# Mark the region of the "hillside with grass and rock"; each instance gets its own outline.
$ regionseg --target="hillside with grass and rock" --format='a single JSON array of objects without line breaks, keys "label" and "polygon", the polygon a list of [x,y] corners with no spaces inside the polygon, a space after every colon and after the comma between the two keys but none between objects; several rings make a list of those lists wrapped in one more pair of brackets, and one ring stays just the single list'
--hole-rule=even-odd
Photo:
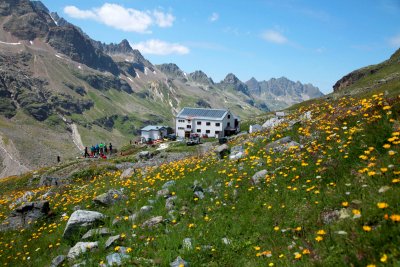
[{"label": "hillside with grass and rock", "polygon": [[[120,154],[107,160],[83,159],[39,169],[24,175],[0,180],[0,263],[10,266],[396,266],[400,264],[400,208],[399,204],[400,186],[399,150],[400,138],[400,89],[396,79],[390,79],[381,87],[357,87],[356,82],[342,87],[353,86],[355,92],[350,95],[335,93],[318,100],[310,100],[287,109],[278,118],[272,112],[260,115],[244,123],[262,125],[261,129],[250,134],[244,133],[229,139],[228,144],[220,144],[214,139],[204,139],[202,144],[189,147],[180,142],[170,142],[159,146],[127,145],[121,148]],[[242,86],[232,77],[225,82],[234,86]],[[367,75],[362,79],[371,79],[375,77]]]},{"label": "hillside with grass and rock", "polygon": [[[138,136],[142,127],[151,124],[174,125],[174,115],[185,106],[200,107],[227,108],[243,119],[253,115],[284,107],[319,95],[309,95],[289,90],[284,92],[285,101],[280,101],[273,95],[260,95],[254,96],[248,93],[247,85],[236,78],[240,88],[223,83],[216,83],[201,70],[186,74],[174,63],[155,65],[147,60],[139,51],[132,48],[127,40],[116,43],[107,44],[94,40],[77,27],[46,8],[40,1],[18,0],[3,0],[0,5],[0,138],[4,144],[0,148],[0,178],[47,166],[53,163],[59,154],[63,159],[70,159],[82,155],[82,145],[89,146],[96,143],[113,141],[115,147],[119,147]],[[286,90],[284,85],[275,90]]]}]

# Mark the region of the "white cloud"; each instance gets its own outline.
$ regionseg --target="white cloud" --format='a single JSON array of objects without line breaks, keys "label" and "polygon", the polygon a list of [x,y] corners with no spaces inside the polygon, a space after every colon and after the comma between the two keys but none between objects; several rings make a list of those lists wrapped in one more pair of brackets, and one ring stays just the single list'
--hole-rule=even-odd
[{"label": "white cloud", "polygon": [[157,25],[161,27],[170,27],[172,26],[175,19],[175,17],[171,14],[166,14],[160,11],[156,11],[158,10],[154,11],[153,10],[153,14],[156,20]]},{"label": "white cloud", "polygon": [[138,49],[141,53],[145,54],[162,55],[176,54],[181,55],[187,54],[190,52],[189,48],[180,44],[176,43],[170,43],[155,39],[152,39],[147,41],[134,44],[131,44],[132,48],[134,49]]},{"label": "white cloud", "polygon": [[219,18],[219,14],[215,12],[213,12],[209,19],[211,22],[214,22],[218,20]]},{"label": "white cloud", "polygon": [[273,43],[280,44],[284,44],[288,42],[288,39],[281,33],[275,30],[267,30],[262,34],[262,38],[267,41]]},{"label": "white cloud", "polygon": [[103,6],[89,10],[81,10],[74,6],[67,6],[64,8],[64,12],[71,17],[79,19],[90,19],[98,21],[108,26],[124,31],[130,32],[147,33],[151,32],[149,28],[153,25],[157,25],[160,27],[172,27],[175,18],[172,14],[163,12],[158,10],[150,11],[143,11],[131,8],[126,8],[120,5],[116,4],[105,3]]},{"label": "white cloud", "polygon": [[392,46],[397,48],[400,47],[400,34],[399,34],[395,36],[394,36],[389,39],[389,44]]},{"label": "white cloud", "polygon": [[73,6],[67,6],[64,8],[64,12],[70,16],[74,18],[83,19],[92,19],[96,18],[96,16],[94,12],[90,11],[79,10],[77,7]]}]

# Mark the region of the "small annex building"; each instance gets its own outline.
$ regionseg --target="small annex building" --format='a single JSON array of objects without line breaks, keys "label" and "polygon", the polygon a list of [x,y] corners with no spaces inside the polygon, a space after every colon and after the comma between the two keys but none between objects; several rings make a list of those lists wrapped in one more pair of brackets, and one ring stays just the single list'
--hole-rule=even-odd
[{"label": "small annex building", "polygon": [[144,143],[151,141],[162,139],[168,135],[168,128],[170,127],[164,126],[149,125],[141,129],[141,142]]},{"label": "small annex building", "polygon": [[225,109],[194,108],[184,107],[176,116],[175,123],[175,132],[178,137],[188,137],[192,134],[198,134],[201,136],[216,137],[218,138],[232,135],[238,133],[240,130],[240,119],[232,114],[231,110]]}]

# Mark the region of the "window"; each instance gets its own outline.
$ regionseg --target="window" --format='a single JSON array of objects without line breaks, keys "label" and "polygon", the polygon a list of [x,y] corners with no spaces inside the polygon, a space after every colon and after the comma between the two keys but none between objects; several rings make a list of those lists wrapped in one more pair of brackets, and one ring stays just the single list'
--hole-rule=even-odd
[{"label": "window", "polygon": [[197,121],[197,125],[201,125],[201,121]]},{"label": "window", "polygon": [[232,118],[231,117],[230,113],[228,116],[228,119]]},{"label": "window", "polygon": [[183,123],[186,121],[184,120],[180,120],[182,119],[178,120],[178,122]]},{"label": "window", "polygon": [[178,127],[178,130],[184,130],[184,127]]},{"label": "window", "polygon": [[212,124],[210,122],[206,122],[206,125],[209,126]]},{"label": "window", "polygon": [[218,135],[220,132],[221,131],[215,131],[215,135]]},{"label": "window", "polygon": [[191,129],[191,125],[187,125],[187,128],[190,129]]},{"label": "window", "polygon": [[230,127],[230,122],[228,122],[227,125],[227,127]]},{"label": "window", "polygon": [[209,134],[210,132],[210,130],[206,130],[206,133]]},{"label": "window", "polygon": [[215,123],[215,126],[220,126],[220,123]]},{"label": "window", "polygon": [[197,133],[201,133],[201,129],[197,129]]}]

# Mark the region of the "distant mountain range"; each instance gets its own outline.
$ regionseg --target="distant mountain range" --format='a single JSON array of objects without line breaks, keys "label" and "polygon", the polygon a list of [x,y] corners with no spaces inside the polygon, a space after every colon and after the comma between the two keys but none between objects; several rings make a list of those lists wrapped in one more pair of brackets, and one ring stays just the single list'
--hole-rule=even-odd
[{"label": "distant mountain range", "polygon": [[[323,95],[317,88],[309,84],[305,85],[283,78],[260,81],[253,79],[243,83],[233,74],[228,74],[224,80],[218,83],[214,81],[201,70],[186,74],[174,63],[155,65],[145,59],[139,51],[132,48],[126,39],[116,44],[106,44],[93,40],[78,27],[61,18],[57,13],[51,13],[40,1],[18,0],[3,0],[0,4],[0,159],[4,166],[0,168],[0,177],[24,170],[46,165],[60,154],[66,157],[77,155],[82,146],[104,141],[112,141],[116,147],[135,137],[143,126],[149,124],[166,124],[173,125],[173,117],[183,106],[228,108],[243,119],[266,111],[284,108],[289,105]],[[36,139],[32,143],[32,136]]]}]

